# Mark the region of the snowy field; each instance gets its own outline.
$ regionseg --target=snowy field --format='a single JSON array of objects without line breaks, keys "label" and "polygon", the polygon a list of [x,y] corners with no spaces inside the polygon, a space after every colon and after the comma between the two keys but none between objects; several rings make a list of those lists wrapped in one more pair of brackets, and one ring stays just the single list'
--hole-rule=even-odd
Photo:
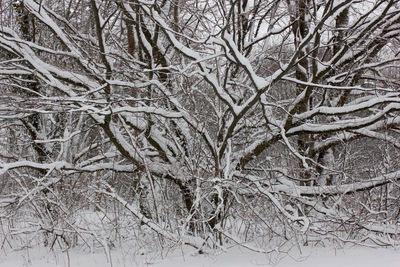
[{"label": "snowy field", "polygon": [[251,252],[240,248],[236,248],[219,255],[190,255],[189,251],[184,252],[176,250],[175,251],[162,256],[149,253],[138,256],[134,256],[117,250],[113,251],[111,261],[102,252],[94,253],[81,252],[77,250],[71,250],[67,252],[50,252],[45,249],[36,249],[28,248],[18,251],[9,252],[1,251],[0,262],[0,267],[118,267],[152,266],[157,267],[184,267],[188,266],[221,267],[238,266],[242,267],[251,266],[301,267],[381,267],[400,267],[400,249],[386,248],[377,248],[354,247],[345,249],[323,248],[303,248],[301,255],[298,250],[290,253],[271,254],[265,255]]}]

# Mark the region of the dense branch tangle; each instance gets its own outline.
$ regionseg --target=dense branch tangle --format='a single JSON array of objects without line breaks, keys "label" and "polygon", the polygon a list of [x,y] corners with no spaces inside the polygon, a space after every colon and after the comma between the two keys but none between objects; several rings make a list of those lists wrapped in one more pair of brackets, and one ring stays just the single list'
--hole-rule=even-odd
[{"label": "dense branch tangle", "polygon": [[[32,145],[22,160],[11,146],[11,156],[1,155],[2,176],[14,177],[19,170],[36,169],[33,180],[46,188],[51,183],[63,183],[56,176],[60,173],[73,180],[83,174],[96,180],[95,194],[112,198],[127,208],[138,220],[169,239],[199,247],[203,242],[188,236],[207,238],[214,232],[221,243],[222,237],[240,233],[233,222],[239,218],[257,222],[252,230],[273,228],[283,224],[297,232],[321,233],[326,225],[345,224],[342,219],[357,216],[358,222],[347,222],[358,229],[382,229],[363,219],[375,216],[373,222],[397,223],[399,213],[394,208],[398,177],[398,162],[389,160],[398,156],[398,112],[400,104],[398,76],[400,12],[398,1],[246,1],[160,1],[78,1],[70,0],[65,6],[55,1],[39,2],[25,0],[20,3],[35,24],[35,40],[30,39],[11,23],[0,28],[1,61],[0,66],[1,90],[12,102],[1,104],[2,136],[21,129],[21,122],[36,113],[49,122],[61,114],[67,118],[60,125],[43,124],[42,134],[25,136]],[[53,147],[45,160],[37,160],[35,144],[46,144]],[[28,75],[37,81],[39,88],[34,95],[23,79]],[[376,200],[383,187],[387,198],[385,208]],[[26,189],[19,192],[4,192],[16,196],[15,201],[25,200]],[[365,212],[365,204],[370,210],[384,211],[384,217]],[[278,229],[272,235],[288,238],[286,230]],[[375,154],[366,161],[362,154],[375,149]],[[122,184],[137,188],[127,193]],[[57,126],[58,135],[49,134]],[[323,223],[312,224],[311,217]],[[171,224],[170,216],[180,219]],[[277,214],[268,224],[265,219]],[[173,231],[183,229],[180,236]],[[171,189],[178,193],[171,197]]]}]

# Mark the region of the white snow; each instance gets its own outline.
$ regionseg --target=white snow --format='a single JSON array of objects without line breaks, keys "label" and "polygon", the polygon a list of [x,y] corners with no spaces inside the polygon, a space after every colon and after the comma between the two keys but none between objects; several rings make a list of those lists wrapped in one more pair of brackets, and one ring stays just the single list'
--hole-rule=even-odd
[{"label": "white snow", "polygon": [[301,249],[301,254],[297,248],[287,253],[280,253],[262,254],[248,251],[242,248],[234,248],[225,253],[218,255],[211,255],[207,254],[199,255],[192,255],[189,251],[177,249],[162,256],[144,250],[131,253],[127,250],[117,250],[111,251],[111,262],[107,258],[104,252],[99,251],[92,253],[72,249],[67,252],[55,251],[49,251],[44,248],[24,248],[18,251],[8,252],[0,251],[0,267],[20,267],[24,266],[33,267],[125,267],[141,266],[168,267],[199,267],[203,266],[208,267],[244,267],[261,266],[292,267],[377,267],[381,266],[390,267],[398,267],[400,262],[400,255],[399,251],[393,248],[379,248],[357,247],[348,248],[344,249],[340,248],[318,248],[306,247]]}]

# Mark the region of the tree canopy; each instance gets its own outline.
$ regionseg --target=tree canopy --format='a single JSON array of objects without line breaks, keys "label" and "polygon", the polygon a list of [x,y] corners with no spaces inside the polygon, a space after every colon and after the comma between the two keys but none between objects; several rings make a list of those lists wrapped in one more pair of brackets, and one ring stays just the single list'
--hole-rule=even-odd
[{"label": "tree canopy", "polygon": [[[331,239],[343,241],[368,239],[380,244],[388,244],[397,237],[399,222],[400,138],[399,41],[400,23],[400,3],[396,0],[306,0],[302,1],[278,0],[169,0],[114,0],[15,1],[2,0],[0,27],[0,188],[1,217],[7,218],[28,212],[31,225],[39,225],[39,233],[55,234],[54,229],[66,229],[72,233],[87,233],[77,226],[75,218],[86,209],[108,214],[113,202],[119,205],[139,227],[144,225],[170,241],[188,244],[199,249],[212,245],[224,246],[227,242],[241,244],[257,251],[266,251],[269,247],[259,240],[288,240],[295,237],[306,243],[310,240]],[[64,241],[69,244],[68,236],[64,234]]]}]

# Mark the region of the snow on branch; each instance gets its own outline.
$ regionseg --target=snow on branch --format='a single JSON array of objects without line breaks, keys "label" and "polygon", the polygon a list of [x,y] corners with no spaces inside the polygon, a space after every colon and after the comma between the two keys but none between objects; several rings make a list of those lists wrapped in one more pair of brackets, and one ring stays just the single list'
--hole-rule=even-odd
[{"label": "snow on branch", "polygon": [[293,182],[287,181],[283,184],[276,183],[270,184],[267,182],[263,183],[263,178],[258,176],[248,175],[236,173],[234,174],[249,180],[253,182],[257,183],[258,187],[263,189],[263,193],[266,189],[270,193],[284,193],[291,196],[295,197],[306,196],[310,197],[315,196],[328,196],[343,195],[361,191],[365,191],[391,183],[393,183],[400,180],[400,171],[397,171],[379,176],[372,178],[368,178],[367,180],[348,184],[329,185],[323,186],[313,185],[315,186],[301,186],[297,185]]}]

